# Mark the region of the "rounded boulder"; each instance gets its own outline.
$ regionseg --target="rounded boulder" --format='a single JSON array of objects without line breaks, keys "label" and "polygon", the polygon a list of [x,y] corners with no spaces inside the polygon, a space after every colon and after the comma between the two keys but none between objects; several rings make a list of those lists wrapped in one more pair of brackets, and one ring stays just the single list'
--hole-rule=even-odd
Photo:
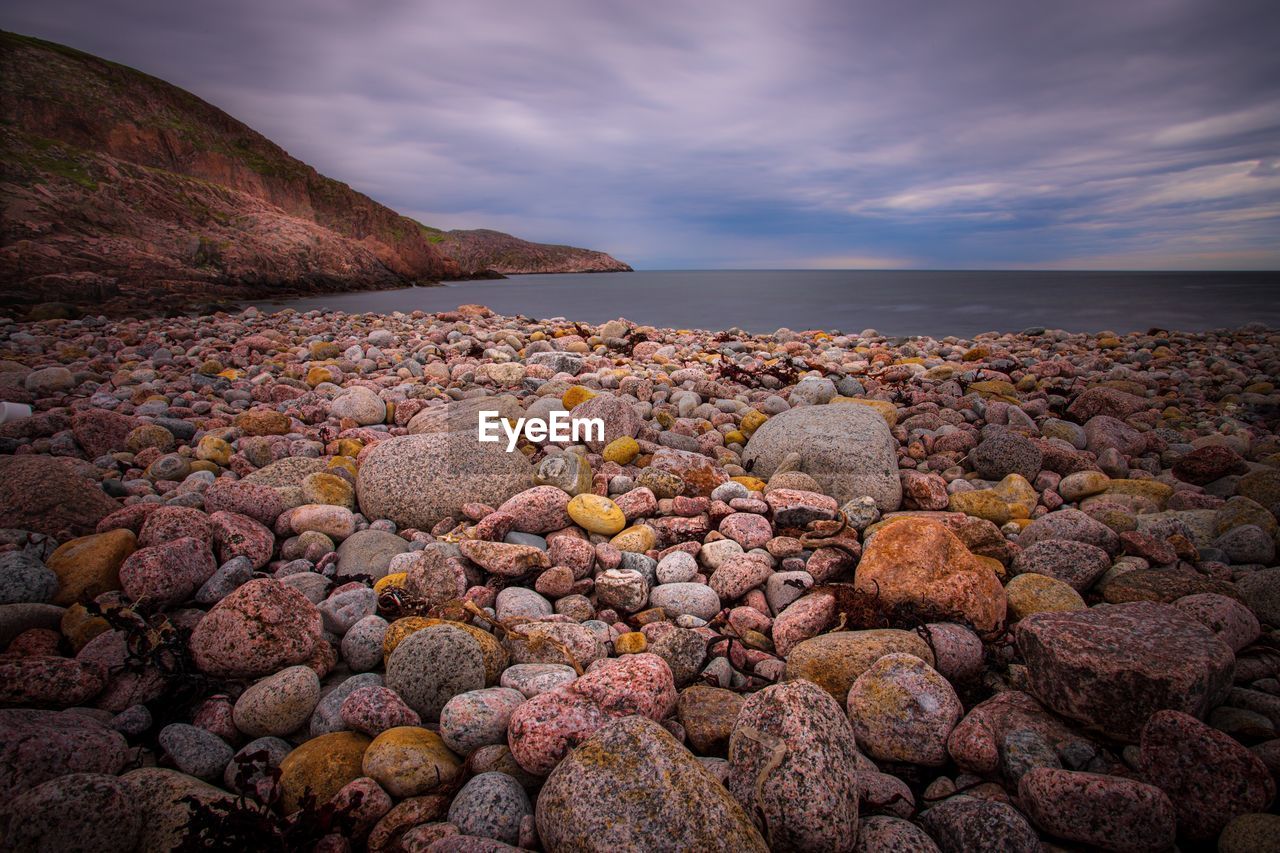
[{"label": "rounded boulder", "polygon": [[468,429],[397,437],[378,443],[363,460],[357,478],[357,494],[362,513],[369,519],[390,519],[403,528],[429,529],[446,517],[461,517],[463,504],[474,502],[497,506],[532,484],[532,467],[523,454],[515,451],[508,453],[502,443],[479,443],[475,425]]},{"label": "rounded boulder", "polygon": [[828,495],[835,498],[840,505],[856,498],[870,495],[882,512],[897,510],[902,496],[896,454],[897,445],[883,417],[869,407],[851,403],[836,403],[795,408],[770,418],[753,433],[743,453],[744,466],[755,476],[768,479],[787,455],[797,452],[801,455],[801,470],[811,475]]}]

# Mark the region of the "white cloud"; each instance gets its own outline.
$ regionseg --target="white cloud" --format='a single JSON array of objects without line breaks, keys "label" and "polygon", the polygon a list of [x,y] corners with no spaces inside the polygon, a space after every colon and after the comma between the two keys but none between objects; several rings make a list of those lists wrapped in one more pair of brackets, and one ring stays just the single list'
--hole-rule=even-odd
[{"label": "white cloud", "polygon": [[1185,146],[1215,141],[1261,130],[1275,130],[1280,127],[1280,103],[1269,103],[1254,107],[1177,124],[1157,130],[1152,136],[1152,143],[1159,146]]}]

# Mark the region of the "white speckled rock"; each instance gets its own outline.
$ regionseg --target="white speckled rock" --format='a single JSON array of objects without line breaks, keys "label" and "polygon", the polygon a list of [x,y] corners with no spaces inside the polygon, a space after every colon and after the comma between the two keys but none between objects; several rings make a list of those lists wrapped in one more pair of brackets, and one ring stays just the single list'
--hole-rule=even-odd
[{"label": "white speckled rock", "polygon": [[650,592],[649,603],[651,607],[663,607],[670,615],[677,616],[687,614],[706,620],[713,618],[721,609],[721,601],[716,592],[707,585],[695,583],[675,583],[659,585]]},{"label": "white speckled rock", "polygon": [[852,403],[836,403],[792,409],[770,418],[753,433],[743,453],[743,463],[755,476],[767,479],[787,455],[798,452],[801,456],[801,470],[813,477],[827,494],[841,504],[862,496],[872,496],[881,512],[897,510],[902,494],[896,456],[897,446],[883,417],[870,407]]},{"label": "white speckled rock", "polygon": [[238,729],[251,737],[282,736],[299,729],[310,717],[320,699],[320,683],[316,674],[310,667],[300,665],[287,668],[252,685],[237,699],[233,711],[233,721]]},{"label": "white speckled rock", "polygon": [[532,484],[532,466],[520,452],[506,452],[504,443],[478,443],[475,423],[469,423],[466,429],[396,437],[379,443],[366,454],[359,469],[357,491],[361,510],[368,519],[390,519],[403,528],[428,529],[445,517],[460,517],[462,504],[478,501],[495,507]]}]

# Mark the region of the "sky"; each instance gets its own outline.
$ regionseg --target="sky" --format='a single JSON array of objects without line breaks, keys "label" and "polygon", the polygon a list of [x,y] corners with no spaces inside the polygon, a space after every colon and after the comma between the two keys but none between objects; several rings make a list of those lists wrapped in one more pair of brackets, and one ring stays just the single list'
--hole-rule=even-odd
[{"label": "sky", "polygon": [[584,0],[4,0],[0,27],[70,45],[164,78],[219,106],[323,172],[424,223],[445,228],[492,227],[530,239],[600,248],[639,268],[969,268],[1280,269],[1280,4],[1270,0]]}]

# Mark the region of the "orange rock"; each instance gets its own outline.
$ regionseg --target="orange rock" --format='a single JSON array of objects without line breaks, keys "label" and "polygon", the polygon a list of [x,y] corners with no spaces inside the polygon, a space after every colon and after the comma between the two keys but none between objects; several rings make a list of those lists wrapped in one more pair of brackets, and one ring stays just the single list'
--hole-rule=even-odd
[{"label": "orange rock", "polygon": [[65,606],[80,601],[82,597],[96,598],[100,593],[121,589],[119,570],[123,561],[136,549],[136,537],[130,529],[119,529],[70,540],[59,546],[47,560],[47,564],[59,577],[59,589],[53,603]]},{"label": "orange rock", "polygon": [[988,563],[971,553],[960,539],[941,524],[928,519],[908,517],[880,529],[868,543],[855,574],[855,587],[870,594],[878,593],[885,604],[915,604],[933,618],[945,618],[946,613],[957,613],[970,621],[979,632],[992,632],[1005,620],[1006,600],[1003,587]]}]

